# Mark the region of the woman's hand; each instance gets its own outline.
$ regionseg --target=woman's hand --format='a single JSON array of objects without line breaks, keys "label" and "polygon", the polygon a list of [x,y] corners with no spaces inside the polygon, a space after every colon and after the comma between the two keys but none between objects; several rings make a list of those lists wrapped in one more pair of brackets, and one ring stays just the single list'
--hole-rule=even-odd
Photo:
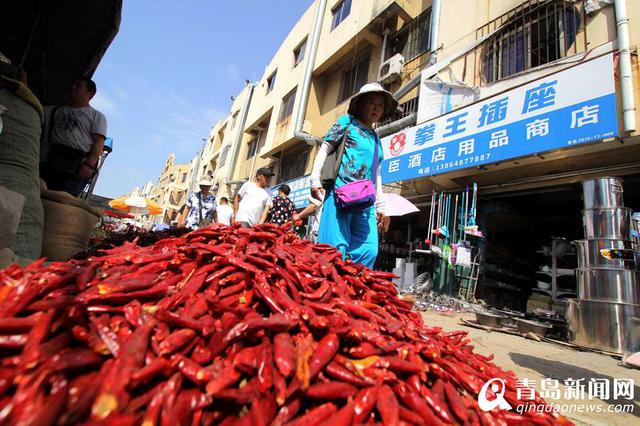
[{"label": "woman's hand", "polygon": [[377,218],[378,230],[381,232],[387,232],[389,228],[390,222],[390,217],[385,215],[381,213],[377,213]]}]

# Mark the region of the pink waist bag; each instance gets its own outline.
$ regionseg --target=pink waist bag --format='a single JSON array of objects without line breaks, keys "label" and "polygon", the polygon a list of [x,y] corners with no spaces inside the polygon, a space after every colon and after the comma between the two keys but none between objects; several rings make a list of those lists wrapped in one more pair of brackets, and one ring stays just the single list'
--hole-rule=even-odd
[{"label": "pink waist bag", "polygon": [[335,189],[335,199],[338,207],[342,210],[348,211],[361,210],[371,206],[375,203],[376,197],[375,182],[377,173],[378,157],[378,145],[376,140],[374,150],[374,154],[372,174],[371,180],[365,179],[345,184]]}]

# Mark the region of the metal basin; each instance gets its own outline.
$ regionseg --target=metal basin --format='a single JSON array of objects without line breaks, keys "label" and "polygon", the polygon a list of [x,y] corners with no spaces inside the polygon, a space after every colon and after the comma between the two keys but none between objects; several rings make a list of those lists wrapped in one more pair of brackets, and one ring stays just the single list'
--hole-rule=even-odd
[{"label": "metal basin", "polygon": [[604,177],[600,178],[587,180],[582,182],[584,208],[589,209],[601,207],[623,207],[623,192],[622,179],[614,177]]},{"label": "metal basin", "polygon": [[586,239],[614,239],[628,241],[632,239],[631,234],[631,209],[623,207],[602,208],[586,209],[582,211],[583,217],[584,233]]},{"label": "metal basin", "polygon": [[476,312],[476,321],[481,325],[489,327],[501,327],[504,321],[507,321],[507,317],[503,315],[486,312]]},{"label": "metal basin", "polygon": [[640,273],[632,270],[599,268],[601,269],[576,269],[576,273],[578,285],[578,297],[586,299],[593,299],[627,303],[640,303],[640,290],[637,288],[640,283]]},{"label": "metal basin", "polygon": [[567,310],[567,316],[570,332],[570,341],[576,344],[601,350],[619,353],[636,352],[640,350],[640,341],[638,341],[640,323],[633,320],[640,317],[640,305],[636,304],[622,303],[584,299],[567,299],[568,303]]},{"label": "metal basin", "polygon": [[631,241],[616,240],[608,239],[593,239],[591,240],[577,240],[572,242],[576,247],[577,259],[579,268],[599,268],[622,269],[635,269],[635,262],[616,259],[609,260],[600,254],[600,249],[632,249],[633,245]]},{"label": "metal basin", "polygon": [[522,319],[516,319],[517,326],[518,330],[522,333],[533,333],[544,338],[550,330],[551,332],[552,326],[535,321],[528,320]]}]

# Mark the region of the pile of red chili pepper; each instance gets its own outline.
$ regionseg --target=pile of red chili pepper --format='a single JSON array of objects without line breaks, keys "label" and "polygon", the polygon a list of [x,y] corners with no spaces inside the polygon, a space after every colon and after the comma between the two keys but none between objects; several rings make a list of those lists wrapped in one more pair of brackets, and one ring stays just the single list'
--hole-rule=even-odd
[{"label": "pile of red chili pepper", "polygon": [[[39,261],[25,268],[14,266],[0,271],[0,424],[35,425],[103,424],[108,425],[238,425],[465,424],[474,425],[565,424],[569,421],[556,414],[517,414],[511,411],[481,411],[476,398],[486,380],[498,377],[506,381],[505,399],[513,406],[517,405],[515,375],[497,368],[488,358],[473,352],[465,332],[448,332],[429,327],[397,295],[388,273],[374,271],[342,259],[334,248],[302,241],[285,229],[263,224],[252,229],[215,226],[157,242],[147,247],[124,245],[88,259],[42,265]],[[539,397],[528,403],[545,404]]]}]

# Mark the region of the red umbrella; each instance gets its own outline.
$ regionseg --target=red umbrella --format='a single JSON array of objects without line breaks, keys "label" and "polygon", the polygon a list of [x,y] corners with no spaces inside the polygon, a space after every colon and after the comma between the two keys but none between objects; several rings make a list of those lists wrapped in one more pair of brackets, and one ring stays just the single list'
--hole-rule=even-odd
[{"label": "red umbrella", "polygon": [[117,218],[134,218],[134,216],[130,214],[127,213],[114,211],[105,209],[103,212],[104,215]]}]

